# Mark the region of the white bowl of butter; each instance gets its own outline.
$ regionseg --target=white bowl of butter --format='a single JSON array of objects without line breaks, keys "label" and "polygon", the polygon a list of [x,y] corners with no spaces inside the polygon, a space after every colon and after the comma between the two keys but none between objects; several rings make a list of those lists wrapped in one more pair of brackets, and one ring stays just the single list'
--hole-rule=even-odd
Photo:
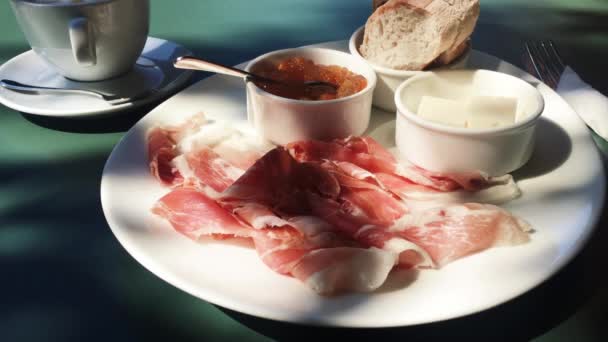
[{"label": "white bowl of butter", "polygon": [[534,146],[536,124],[544,108],[544,100],[539,91],[532,85],[516,77],[497,72],[485,70],[459,70],[449,71],[427,72],[411,78],[400,85],[395,92],[395,103],[397,108],[396,131],[396,143],[401,155],[414,164],[429,170],[440,172],[462,172],[481,171],[490,176],[504,175],[521,167],[530,159]]}]

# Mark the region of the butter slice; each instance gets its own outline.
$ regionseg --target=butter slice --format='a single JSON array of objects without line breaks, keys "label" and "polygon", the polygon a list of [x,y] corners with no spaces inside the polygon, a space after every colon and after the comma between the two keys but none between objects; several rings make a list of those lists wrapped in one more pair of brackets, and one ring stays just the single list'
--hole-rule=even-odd
[{"label": "butter slice", "polygon": [[420,117],[434,122],[457,127],[466,127],[468,117],[467,110],[467,104],[463,101],[457,101],[441,98],[429,96],[422,96],[417,113]]},{"label": "butter slice", "polygon": [[469,128],[494,128],[513,124],[516,120],[517,106],[518,102],[516,98],[509,97],[487,96],[472,96],[468,102],[468,110],[469,114],[468,125]]}]

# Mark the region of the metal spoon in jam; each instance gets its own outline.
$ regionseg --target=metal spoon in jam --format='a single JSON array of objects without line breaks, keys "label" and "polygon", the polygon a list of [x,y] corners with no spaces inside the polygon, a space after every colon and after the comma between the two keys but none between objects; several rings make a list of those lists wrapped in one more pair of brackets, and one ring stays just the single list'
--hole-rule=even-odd
[{"label": "metal spoon in jam", "polygon": [[207,61],[191,56],[183,56],[176,59],[174,63],[174,67],[182,69],[187,69],[201,71],[206,71],[244,78],[252,81],[261,88],[274,94],[281,96],[292,98],[304,98],[302,99],[314,98],[315,94],[323,93],[336,94],[338,86],[332,83],[321,81],[289,82],[276,80],[243,70],[236,68]]}]

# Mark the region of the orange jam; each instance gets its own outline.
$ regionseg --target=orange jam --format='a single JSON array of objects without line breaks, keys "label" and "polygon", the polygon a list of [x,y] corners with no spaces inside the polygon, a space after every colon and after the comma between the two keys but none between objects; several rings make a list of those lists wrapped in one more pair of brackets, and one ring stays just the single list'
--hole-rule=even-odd
[{"label": "orange jam", "polygon": [[[267,78],[283,82],[282,83],[254,82],[257,86],[275,95],[291,99],[306,100],[330,100],[349,96],[363,90],[367,84],[367,80],[362,76],[354,73],[346,68],[334,65],[320,65],[316,64],[311,60],[301,57],[293,57],[277,62],[259,62],[252,70],[252,72]],[[324,87],[303,87],[303,83],[309,81],[319,81],[328,82],[337,86],[337,90],[334,92]]]}]

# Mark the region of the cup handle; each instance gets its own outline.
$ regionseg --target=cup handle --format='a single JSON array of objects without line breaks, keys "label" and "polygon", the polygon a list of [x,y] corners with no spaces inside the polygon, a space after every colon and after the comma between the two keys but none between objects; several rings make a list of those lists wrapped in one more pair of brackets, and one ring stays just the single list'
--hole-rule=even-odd
[{"label": "cup handle", "polygon": [[96,65],[96,55],[94,35],[93,31],[90,28],[88,20],[82,16],[71,20],[69,23],[69,35],[73,55],[79,65],[86,67]]}]

